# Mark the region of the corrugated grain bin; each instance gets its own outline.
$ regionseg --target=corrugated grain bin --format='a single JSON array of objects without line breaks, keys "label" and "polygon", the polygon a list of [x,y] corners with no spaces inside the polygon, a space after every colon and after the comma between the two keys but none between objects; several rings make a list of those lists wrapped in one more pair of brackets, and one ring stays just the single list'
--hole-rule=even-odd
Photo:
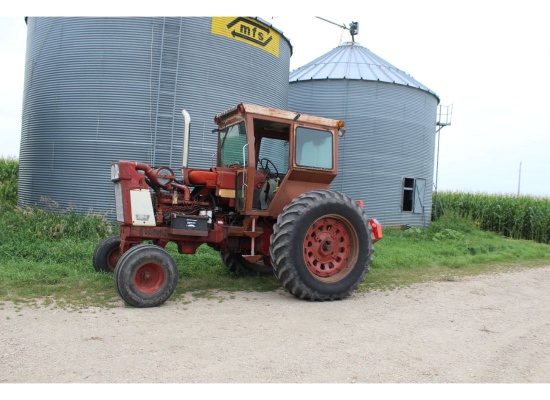
[{"label": "corrugated grain bin", "polygon": [[261,19],[237,17],[201,17],[73,18],[36,17],[27,19],[28,32],[20,163],[19,194],[18,202],[20,206],[55,205],[61,210],[103,213],[113,219],[115,209],[110,174],[110,162],[122,159],[142,161],[155,166],[169,165],[178,168],[182,165],[183,128],[182,109],[187,109],[192,119],[189,166],[198,167],[210,166],[216,149],[216,137],[212,132],[214,115],[242,101],[280,108],[287,108],[290,43],[280,32]]},{"label": "corrugated grain bin", "polygon": [[332,189],[339,190],[358,200],[363,200],[366,214],[377,219],[385,225],[405,225],[424,226],[430,224],[433,180],[436,118],[439,99],[436,94],[410,76],[355,42],[349,42],[339,46],[309,63],[291,72],[289,82],[289,108],[306,113],[345,120],[346,135],[340,139],[339,156],[339,174],[332,185]]}]

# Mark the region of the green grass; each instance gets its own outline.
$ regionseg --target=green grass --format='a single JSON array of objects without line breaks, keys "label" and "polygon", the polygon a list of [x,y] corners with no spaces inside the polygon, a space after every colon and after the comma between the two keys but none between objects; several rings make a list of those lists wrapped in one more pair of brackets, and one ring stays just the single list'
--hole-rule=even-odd
[{"label": "green grass", "polygon": [[382,240],[376,244],[371,272],[360,290],[386,288],[433,280],[452,280],[460,276],[490,273],[526,266],[550,265],[550,246],[526,240],[513,240],[494,233],[480,230],[475,223],[449,212],[425,229],[413,228],[406,230],[396,230],[386,229]]},{"label": "green grass", "polygon": [[[81,216],[72,213],[60,214],[38,209],[24,209],[2,206],[0,212],[0,301],[30,301],[37,299],[49,298],[59,304],[88,305],[108,306],[113,300],[118,301],[118,295],[114,287],[112,274],[95,272],[92,265],[92,256],[97,243],[104,237],[116,234],[116,227],[110,225],[103,217],[95,215]],[[241,291],[252,290],[257,291],[274,290],[280,286],[274,277],[234,277],[222,263],[218,253],[205,245],[200,247],[195,255],[186,255],[178,254],[175,244],[170,243],[167,248],[177,262],[180,272],[180,281],[173,298],[189,292],[196,296],[205,296],[215,290],[230,291]]]},{"label": "green grass", "polygon": [[[108,306],[120,300],[114,287],[112,274],[94,272],[91,259],[96,245],[102,238],[116,233],[116,229],[100,216],[80,216],[73,214],[58,214],[38,209],[24,209],[2,206],[0,213],[0,301],[30,302],[47,299],[59,305],[76,306]],[[358,291],[383,290],[424,281],[453,279],[459,276],[493,272],[525,265],[550,265],[550,246],[530,241],[508,239],[489,232],[480,231],[475,224],[461,218],[448,215],[433,223],[428,229],[412,228],[406,231],[386,229],[382,240],[376,244],[371,271]],[[217,252],[205,245],[201,246],[195,255],[182,255],[177,253],[175,244],[166,247],[175,258],[180,271],[180,281],[172,300],[180,298],[185,294],[196,296],[211,296],[217,291],[271,291],[281,287],[274,277],[235,277],[223,265]]]}]

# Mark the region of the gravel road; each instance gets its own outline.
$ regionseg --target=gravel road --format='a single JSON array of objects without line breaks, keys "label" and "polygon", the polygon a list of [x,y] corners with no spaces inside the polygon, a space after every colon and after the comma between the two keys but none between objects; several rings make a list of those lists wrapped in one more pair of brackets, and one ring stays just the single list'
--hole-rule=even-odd
[{"label": "gravel road", "polygon": [[461,278],[451,281],[426,283],[391,291],[376,291],[354,295],[343,301],[321,303],[300,301],[283,291],[260,293],[219,293],[215,298],[169,301],[159,308],[137,309],[120,304],[114,308],[92,308],[70,311],[54,307],[28,307],[5,303],[0,306],[0,383],[107,383],[134,382],[165,383],[433,383],[441,382],[468,383],[550,383],[550,266],[492,275]]}]

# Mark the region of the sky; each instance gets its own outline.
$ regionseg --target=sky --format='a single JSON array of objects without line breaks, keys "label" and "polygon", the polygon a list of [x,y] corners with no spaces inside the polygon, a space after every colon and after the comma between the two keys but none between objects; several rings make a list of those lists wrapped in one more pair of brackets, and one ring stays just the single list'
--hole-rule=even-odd
[{"label": "sky", "polygon": [[258,16],[271,23],[289,39],[293,47],[290,69],[295,69],[324,54],[351,38],[346,30],[314,17],[319,16],[341,25],[359,21],[359,32],[354,40],[413,77],[436,93],[444,106],[453,105],[451,125],[443,128],[436,137],[436,148],[439,141],[439,161],[435,160],[438,190],[496,194],[518,194],[550,197],[550,78],[550,53],[547,42],[550,37],[550,26],[547,22],[545,2],[532,0],[516,1],[470,0],[454,1],[439,0],[395,1],[364,0],[320,3],[279,1],[270,7],[258,6],[257,2],[209,2],[209,8],[199,5],[193,6],[180,2],[181,7],[175,9],[172,2],[156,1],[154,8],[128,7],[126,3],[96,1],[91,9],[75,7],[70,1],[27,2],[6,8],[0,13],[0,48],[2,55],[2,65],[0,101],[0,157],[18,157],[20,137],[26,39],[24,16],[68,16],[81,15],[102,16],[139,15],[153,16],[172,15],[243,15]]}]

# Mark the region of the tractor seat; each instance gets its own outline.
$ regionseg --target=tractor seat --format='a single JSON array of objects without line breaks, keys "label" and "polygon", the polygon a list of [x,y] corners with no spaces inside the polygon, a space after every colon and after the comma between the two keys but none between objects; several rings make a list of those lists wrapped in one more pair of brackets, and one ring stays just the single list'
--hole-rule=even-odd
[{"label": "tractor seat", "polygon": [[197,170],[192,170],[194,171],[189,171],[188,176],[189,181],[191,185],[204,186],[216,186],[217,176],[216,172]]}]

